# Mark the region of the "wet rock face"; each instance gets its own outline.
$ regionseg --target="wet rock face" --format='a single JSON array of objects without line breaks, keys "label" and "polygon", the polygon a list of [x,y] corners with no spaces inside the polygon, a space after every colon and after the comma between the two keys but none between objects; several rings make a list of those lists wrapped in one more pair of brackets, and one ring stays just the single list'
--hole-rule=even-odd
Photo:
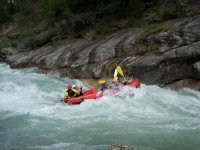
[{"label": "wet rock face", "polygon": [[124,38],[128,35],[128,32],[121,32],[123,33],[119,33],[108,38],[105,42],[101,44],[97,47],[90,53],[90,58],[89,56],[90,60],[89,63],[96,63],[108,60],[109,59],[111,59],[115,57],[116,55],[116,48],[118,43]]},{"label": "wet rock face", "polygon": [[2,48],[0,52],[0,62],[4,62],[6,58],[7,57],[17,53],[17,50],[13,48],[9,47],[7,48]]},{"label": "wet rock face", "polygon": [[183,23],[173,30],[169,32],[161,32],[150,36],[146,38],[146,43],[147,41],[148,45],[158,44],[159,46],[159,50],[160,52],[164,52],[169,50],[173,48],[181,47],[187,45],[189,45],[197,41],[199,41],[200,37],[200,18],[196,18],[198,19],[191,20],[187,20],[183,22]]},{"label": "wet rock face", "polygon": [[183,79],[185,80],[180,80],[166,86],[172,88],[173,89],[188,88],[189,87],[195,90],[196,90],[200,91],[200,81],[199,80],[191,79]]},{"label": "wet rock face", "polygon": [[49,31],[45,31],[43,32],[42,32],[38,34],[33,37],[29,37],[24,40],[24,41],[17,43],[16,42],[16,47],[19,49],[29,49],[39,47],[49,42],[50,42],[51,35]]},{"label": "wet rock face", "polygon": [[[62,75],[78,78],[94,78],[96,79],[108,77],[113,77],[113,72],[116,64],[121,65],[126,76],[137,77],[143,82],[149,84],[154,84],[165,85],[184,79],[191,79],[200,80],[200,17],[193,18],[190,18],[175,20],[162,25],[170,26],[170,30],[159,30],[155,32],[145,33],[145,30],[139,29],[131,29],[126,31],[122,31],[112,35],[93,41],[85,39],[78,39],[61,41],[53,43],[49,43],[29,51],[14,51],[8,48],[6,49],[1,49],[1,53],[3,53],[8,63],[15,68],[35,66],[44,69],[52,70],[54,69],[59,70]],[[41,43],[45,42],[48,37],[46,33],[42,33],[37,39],[43,39]]]}]

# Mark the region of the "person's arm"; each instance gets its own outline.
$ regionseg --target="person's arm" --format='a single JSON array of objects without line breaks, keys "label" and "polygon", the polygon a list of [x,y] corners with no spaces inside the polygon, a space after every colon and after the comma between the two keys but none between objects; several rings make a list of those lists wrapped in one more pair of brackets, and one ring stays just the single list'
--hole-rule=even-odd
[{"label": "person's arm", "polygon": [[80,86],[80,92],[82,92],[82,86]]},{"label": "person's arm", "polygon": [[73,91],[76,95],[80,94],[80,91],[76,89],[73,89]]},{"label": "person's arm", "polygon": [[66,99],[70,97],[69,96],[68,92],[65,92],[64,95],[64,101],[68,100]]},{"label": "person's arm", "polygon": [[98,91],[103,91],[103,87],[101,86],[99,86],[98,89]]},{"label": "person's arm", "polygon": [[124,80],[123,85],[127,85],[128,83],[129,82],[125,81]]}]

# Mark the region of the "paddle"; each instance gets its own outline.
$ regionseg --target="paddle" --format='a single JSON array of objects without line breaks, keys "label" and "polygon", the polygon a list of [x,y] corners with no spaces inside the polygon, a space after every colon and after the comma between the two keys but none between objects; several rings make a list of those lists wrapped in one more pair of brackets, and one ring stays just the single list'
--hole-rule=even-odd
[{"label": "paddle", "polygon": [[117,69],[115,69],[114,74],[114,78],[117,77],[118,73]]},{"label": "paddle", "polygon": [[125,80],[127,79],[125,78],[122,70],[120,66],[117,66],[116,68],[119,73],[124,79]]}]

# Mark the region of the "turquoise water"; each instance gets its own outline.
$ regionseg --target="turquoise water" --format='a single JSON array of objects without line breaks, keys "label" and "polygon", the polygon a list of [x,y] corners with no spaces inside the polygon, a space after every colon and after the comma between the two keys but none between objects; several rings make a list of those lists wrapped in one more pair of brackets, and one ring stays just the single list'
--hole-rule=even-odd
[{"label": "turquoise water", "polygon": [[52,150],[56,149],[83,150],[106,150],[110,148],[110,145],[117,144],[125,144],[134,147],[139,150],[200,150],[200,92],[187,89],[176,91],[168,89],[163,89],[156,86],[152,86],[142,85],[141,89],[131,89],[135,96],[118,96],[120,97],[108,96],[104,97],[96,101],[86,101],[79,105],[70,106],[60,102],[66,87],[66,83],[76,84],[80,84],[85,88],[90,88],[79,80],[71,80],[67,78],[60,78],[59,75],[46,75],[42,74],[36,69],[28,69],[16,70],[10,69],[8,65],[1,63],[0,66],[0,150],[14,149],[18,150],[29,149],[39,150],[43,149]]}]

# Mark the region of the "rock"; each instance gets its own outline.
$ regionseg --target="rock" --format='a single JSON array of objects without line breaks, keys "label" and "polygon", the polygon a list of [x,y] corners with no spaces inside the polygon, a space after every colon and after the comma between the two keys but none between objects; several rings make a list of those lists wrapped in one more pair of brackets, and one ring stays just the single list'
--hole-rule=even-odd
[{"label": "rock", "polygon": [[169,49],[170,51],[170,47],[164,44],[165,45],[162,45],[159,49],[159,51],[163,53],[168,51]]},{"label": "rock", "polygon": [[137,28],[129,31],[128,32],[127,36],[122,39],[117,45],[116,50],[116,56],[121,57],[121,56],[134,55],[141,55],[148,52],[149,50],[149,48],[145,47],[147,46],[143,44],[142,45],[140,40],[138,40],[143,32],[141,29],[137,29]]},{"label": "rock", "polygon": [[39,33],[41,34],[36,35],[33,42],[33,46],[31,47],[35,47],[43,45],[49,42],[51,37],[51,35],[49,31],[45,31],[43,32]]},{"label": "rock", "polygon": [[97,39],[97,35],[96,31],[92,30],[90,30],[85,34],[85,38],[88,40],[91,40],[92,41],[96,39]]},{"label": "rock", "polygon": [[172,50],[166,52],[161,56],[163,61],[169,61],[176,58],[177,57],[176,54],[176,49],[172,49]]},{"label": "rock", "polygon": [[10,47],[6,48],[3,48],[1,51],[2,54],[7,56],[11,55],[16,54],[18,53],[17,49]]},{"label": "rock", "polygon": [[135,149],[130,147],[126,145],[112,145],[110,150],[135,150]]},{"label": "rock", "polygon": [[[68,39],[56,42],[49,42],[50,36],[48,32],[43,32],[39,34],[30,41],[30,39],[21,43],[23,48],[32,47],[29,51],[25,50],[24,51],[8,49],[2,51],[8,63],[14,68],[31,67],[35,66],[47,70],[55,70],[59,72],[64,76],[69,76],[75,78],[92,78],[96,79],[113,77],[113,72],[116,64],[120,65],[123,69],[126,76],[137,77],[144,83],[148,84],[167,85],[183,79],[187,79],[200,80],[199,68],[200,56],[200,32],[199,28],[200,24],[200,17],[196,17],[192,18],[186,18],[165,23],[167,27],[170,26],[171,30],[157,30],[148,34],[144,34],[144,30],[135,28],[120,32],[107,36],[99,38],[94,41],[90,39]],[[187,85],[192,87],[192,83]],[[64,25],[67,22],[63,22]]]},{"label": "rock", "polygon": [[49,31],[46,31],[42,32],[34,36],[29,37],[24,40],[25,41],[19,42],[17,44],[17,49],[31,49],[36,48],[45,44],[49,42],[50,42],[51,35]]},{"label": "rock", "polygon": [[200,62],[195,62],[197,63],[193,64],[195,74],[198,79],[200,79]]},{"label": "rock", "polygon": [[32,66],[37,66],[44,69],[53,69],[58,68],[69,67],[76,59],[77,58],[72,55],[75,55],[85,44],[89,44],[83,39],[81,39],[74,42],[73,40],[69,41],[62,41],[62,45],[61,43],[45,45],[45,46],[38,48],[29,52],[30,51],[25,51],[17,54],[14,56],[8,56],[7,58],[12,67],[20,67],[25,66],[23,65],[30,66],[32,63]]},{"label": "rock", "polygon": [[105,67],[105,66],[108,62],[109,61],[105,61],[102,63],[98,63],[92,67],[92,76],[93,78],[98,79],[102,77],[103,75],[103,71]]},{"label": "rock", "polygon": [[8,56],[10,56],[14,54],[17,54],[17,49],[10,47],[6,47],[8,48],[2,48],[0,51],[0,62],[5,62],[6,61]]},{"label": "rock", "polygon": [[89,86],[94,87],[98,87],[98,80],[92,79],[81,79],[82,81],[87,83]]},{"label": "rock", "polygon": [[200,62],[197,62],[194,64],[193,65],[196,71],[200,73]]},{"label": "rock", "polygon": [[104,39],[99,41],[91,42],[93,43],[88,43],[88,46],[84,48],[80,51],[78,52],[80,53],[76,53],[77,60],[75,60],[73,64],[71,66],[72,68],[76,68],[80,66],[85,65],[89,63],[90,55],[90,53],[100,45],[104,43],[107,39],[107,38]]},{"label": "rock", "polygon": [[176,57],[177,58],[183,58],[188,57],[192,57],[192,53],[193,49],[189,47],[192,47],[190,46],[182,46],[184,47],[180,47],[175,49]]},{"label": "rock", "polygon": [[169,87],[173,89],[187,88],[191,88],[191,89],[200,91],[200,81],[199,80],[191,79],[182,79],[184,80],[180,80],[166,86],[167,87]]},{"label": "rock", "polygon": [[0,62],[4,62],[5,61],[3,57],[1,55],[0,57]]},{"label": "rock", "polygon": [[194,1],[190,1],[193,3],[187,7],[186,12],[187,16],[190,17],[197,15],[195,14],[200,14],[200,1],[196,0],[192,0]]},{"label": "rock", "polygon": [[109,37],[107,41],[101,44],[94,49],[90,54],[89,59],[90,57],[89,63],[95,63],[107,60],[115,57],[116,55],[116,46],[123,38],[127,36],[127,32],[121,32],[123,33],[119,33],[115,35]]}]

